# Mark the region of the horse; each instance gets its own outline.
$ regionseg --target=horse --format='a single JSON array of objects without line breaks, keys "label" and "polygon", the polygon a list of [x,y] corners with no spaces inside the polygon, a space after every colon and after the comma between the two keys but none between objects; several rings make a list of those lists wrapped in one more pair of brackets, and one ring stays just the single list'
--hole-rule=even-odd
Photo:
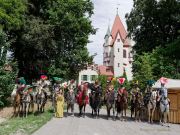
[{"label": "horse", "polygon": [[33,99],[32,98],[30,94],[31,93],[25,92],[24,92],[22,96],[22,116],[27,118],[27,115],[29,111],[30,105]]},{"label": "horse", "polygon": [[36,100],[38,111],[38,112],[42,112],[40,113],[44,112],[44,108],[47,101],[47,95],[43,88],[40,86],[38,86],[37,89]]},{"label": "horse", "polygon": [[[170,107],[169,103],[169,99],[166,97],[162,97],[160,103],[160,122],[162,126],[166,123],[169,123],[169,105]],[[169,128],[169,125],[168,126]]]},{"label": "horse", "polygon": [[110,112],[112,108],[113,110],[113,118],[115,121],[115,95],[114,90],[110,90],[109,92],[109,90],[105,93],[104,100],[105,105],[106,103],[107,113],[107,118],[108,120],[110,116]]},{"label": "horse", "polygon": [[102,99],[101,95],[102,97],[102,88],[98,85],[96,88],[93,84],[89,84],[89,88],[91,89],[91,92],[89,97],[90,101],[90,105],[92,109],[92,116],[94,116],[94,113],[96,118],[100,115],[99,114],[102,102],[101,97]]},{"label": "horse", "polygon": [[86,85],[85,87],[85,83],[79,91],[78,90],[77,100],[79,107],[79,116],[82,116],[82,114],[84,118],[85,116],[85,111],[86,105],[88,102],[88,90]]},{"label": "horse", "polygon": [[[160,121],[159,121],[162,126],[164,126],[165,123],[169,123],[169,113],[170,101],[167,96],[167,89],[163,87],[162,86],[161,91],[159,91],[158,95],[159,99],[158,97],[159,104],[160,116]],[[167,125],[168,127],[170,126],[168,125]]]},{"label": "horse", "polygon": [[[22,105],[21,103],[22,97],[21,93],[17,91],[15,95],[14,94],[13,107],[13,111],[14,109],[13,113],[14,111],[13,116],[18,116],[19,117]],[[18,108],[18,111],[15,110]]]},{"label": "horse", "polygon": [[151,123],[149,122],[153,123],[153,120],[154,112],[156,108],[157,92],[158,91],[152,91],[151,94],[150,98],[147,105],[148,113],[148,122]]},{"label": "horse", "polygon": [[69,108],[71,108],[71,112],[73,117],[74,115],[74,108],[75,98],[75,94],[73,89],[70,89],[67,94],[66,96],[67,108],[67,115],[68,113]]},{"label": "horse", "polygon": [[123,91],[123,93],[118,92],[116,103],[116,107],[117,111],[116,117],[118,118],[118,114],[121,113],[121,117],[123,117],[123,111],[125,115],[125,120],[126,118],[126,111],[128,107],[128,103],[127,96],[128,96],[126,91]]},{"label": "horse", "polygon": [[60,89],[60,84],[54,84],[52,90],[51,97],[52,95],[51,100],[52,98],[52,104],[53,110],[55,113],[56,107],[56,94]]},{"label": "horse", "polygon": [[130,102],[131,110],[130,108],[131,112],[131,119],[132,117],[135,113],[135,98],[136,100],[135,94],[132,94],[132,98]]},{"label": "horse", "polygon": [[142,117],[144,104],[143,100],[143,96],[142,93],[138,92],[137,92],[135,96],[135,120],[136,122],[138,118],[138,121],[141,121]]}]

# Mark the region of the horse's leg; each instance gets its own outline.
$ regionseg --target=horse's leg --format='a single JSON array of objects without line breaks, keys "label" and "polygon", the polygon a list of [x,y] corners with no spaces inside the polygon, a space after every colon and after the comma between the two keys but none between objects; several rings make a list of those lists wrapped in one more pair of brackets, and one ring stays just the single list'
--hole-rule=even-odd
[{"label": "horse's leg", "polygon": [[40,111],[39,104],[37,100],[37,106],[38,114]]},{"label": "horse's leg", "polygon": [[113,120],[115,120],[115,104],[113,104]]},{"label": "horse's leg", "polygon": [[71,111],[73,117],[74,115],[74,103],[72,103],[71,106]]},{"label": "horse's leg", "polygon": [[24,103],[22,103],[22,117],[24,117]]},{"label": "horse's leg", "polygon": [[148,107],[148,121],[150,124],[150,116],[151,114],[150,107]]},{"label": "horse's leg", "polygon": [[69,103],[67,103],[67,114],[68,116],[69,104]]},{"label": "horse's leg", "polygon": [[169,112],[167,112],[167,126],[170,127],[169,122]]},{"label": "horse's leg", "polygon": [[110,116],[110,108],[108,108],[108,120]]},{"label": "horse's leg", "polygon": [[26,106],[26,119],[27,117],[28,112],[30,105],[30,103],[27,103]]},{"label": "horse's leg", "polygon": [[121,115],[121,120],[124,120],[123,117],[124,106],[122,104]]},{"label": "horse's leg", "polygon": [[98,106],[98,118],[99,116],[100,108]]},{"label": "horse's leg", "polygon": [[107,119],[109,119],[110,115],[110,110],[108,106],[109,105],[106,106],[107,110]]},{"label": "horse's leg", "polygon": [[137,109],[135,107],[135,121],[137,121]]},{"label": "horse's leg", "polygon": [[85,112],[86,104],[84,104],[83,109],[83,117],[85,117]]},{"label": "horse's leg", "polygon": [[153,108],[151,115],[151,123],[153,123],[153,120],[155,108]]},{"label": "horse's leg", "polygon": [[14,103],[13,107],[13,111],[14,109],[13,113],[14,111],[13,116],[14,118],[16,115],[16,105]]},{"label": "horse's leg", "polygon": [[79,116],[81,116],[82,112],[82,105],[79,105]]},{"label": "horse's leg", "polygon": [[126,117],[126,108],[124,108],[125,118],[125,122],[127,120]]}]

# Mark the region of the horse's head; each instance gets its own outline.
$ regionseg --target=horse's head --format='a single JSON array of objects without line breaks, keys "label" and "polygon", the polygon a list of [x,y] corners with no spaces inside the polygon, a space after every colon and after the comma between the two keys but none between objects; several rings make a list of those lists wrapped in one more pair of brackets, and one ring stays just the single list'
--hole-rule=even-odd
[{"label": "horse's head", "polygon": [[43,88],[40,84],[37,88],[36,86],[37,94],[41,94]]},{"label": "horse's head", "polygon": [[157,91],[152,91],[151,96],[152,99],[155,100],[157,99]]}]

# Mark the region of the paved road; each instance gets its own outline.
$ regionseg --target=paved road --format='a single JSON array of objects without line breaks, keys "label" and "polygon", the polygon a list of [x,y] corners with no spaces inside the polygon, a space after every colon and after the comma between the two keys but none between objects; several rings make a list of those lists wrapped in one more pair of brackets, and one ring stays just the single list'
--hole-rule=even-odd
[{"label": "paved road", "polygon": [[[75,117],[68,116],[61,119],[57,118],[54,118],[33,134],[34,135],[157,135],[179,135],[180,133],[180,125],[172,124],[170,124],[170,128],[158,125],[159,124],[150,124],[146,122],[136,122],[128,120],[129,121],[122,121],[118,120],[114,121],[111,119],[107,120],[105,116],[106,112],[105,110],[101,110],[101,115],[99,119],[92,118],[90,114],[91,111],[89,106],[87,109],[87,114],[85,118],[79,117],[78,117],[76,113]],[[78,112],[77,105],[75,108],[76,112]]]}]

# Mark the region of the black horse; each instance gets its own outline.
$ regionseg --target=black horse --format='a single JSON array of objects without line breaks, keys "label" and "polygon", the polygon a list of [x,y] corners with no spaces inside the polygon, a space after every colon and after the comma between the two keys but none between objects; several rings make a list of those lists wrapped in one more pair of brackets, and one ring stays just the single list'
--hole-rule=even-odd
[{"label": "black horse", "polygon": [[102,99],[101,101],[102,95],[102,90],[101,86],[97,85],[97,86],[93,84],[88,84],[88,86],[91,90],[90,97],[89,95],[90,105],[92,109],[92,115],[96,114],[95,115],[95,117],[99,116],[100,109],[102,104]]}]

